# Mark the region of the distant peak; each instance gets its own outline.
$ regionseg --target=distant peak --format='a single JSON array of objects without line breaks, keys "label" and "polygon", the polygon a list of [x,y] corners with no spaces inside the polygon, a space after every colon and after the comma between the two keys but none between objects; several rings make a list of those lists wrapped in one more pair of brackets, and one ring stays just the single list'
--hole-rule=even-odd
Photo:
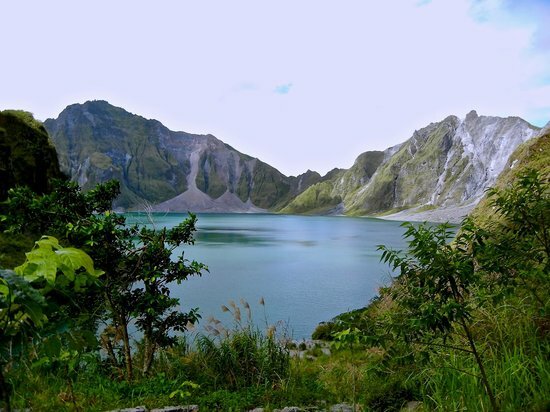
[{"label": "distant peak", "polygon": [[68,105],[67,108],[78,108],[94,106],[112,106],[108,101],[102,100],[88,100],[83,103],[76,103]]},{"label": "distant peak", "polygon": [[85,106],[93,105],[96,106],[112,106],[108,101],[104,100],[88,100],[82,105]]},{"label": "distant peak", "polygon": [[477,112],[475,110],[471,110],[466,116],[466,121],[471,120],[473,120],[477,118],[478,116]]}]

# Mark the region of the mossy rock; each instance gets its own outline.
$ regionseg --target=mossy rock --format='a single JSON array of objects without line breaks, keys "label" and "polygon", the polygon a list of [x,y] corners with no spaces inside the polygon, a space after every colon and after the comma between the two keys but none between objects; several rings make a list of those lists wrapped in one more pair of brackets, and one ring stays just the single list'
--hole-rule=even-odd
[{"label": "mossy rock", "polygon": [[18,185],[27,186],[37,193],[45,193],[51,191],[51,180],[55,178],[64,178],[59,165],[56,152],[43,125],[33,118],[32,114],[23,111],[8,110],[0,112],[0,200],[5,200],[9,189]]}]

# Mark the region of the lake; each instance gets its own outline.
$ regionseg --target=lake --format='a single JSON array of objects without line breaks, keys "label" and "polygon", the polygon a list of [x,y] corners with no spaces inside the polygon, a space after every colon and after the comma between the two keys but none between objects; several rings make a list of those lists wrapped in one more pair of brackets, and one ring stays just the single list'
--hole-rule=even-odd
[{"label": "lake", "polygon": [[[319,322],[329,320],[342,312],[363,307],[376,295],[379,287],[390,282],[390,267],[379,262],[380,253],[376,246],[382,244],[398,249],[405,249],[406,243],[402,236],[404,231],[399,222],[368,218],[258,214],[199,214],[196,244],[184,247],[186,259],[193,259],[208,265],[210,272],[172,287],[172,296],[180,298],[183,311],[198,306],[202,317],[201,325],[205,325],[211,316],[221,321],[228,327],[232,326],[234,319],[220,308],[232,300],[239,305],[242,298],[251,305],[253,321],[262,328],[280,321],[285,322],[287,334],[296,339],[308,339]],[[173,227],[186,218],[187,214],[169,213],[152,213],[156,227]],[[147,223],[146,214],[128,213],[128,222]],[[258,303],[262,297],[265,302],[264,307]],[[241,309],[244,318],[245,310]]]}]

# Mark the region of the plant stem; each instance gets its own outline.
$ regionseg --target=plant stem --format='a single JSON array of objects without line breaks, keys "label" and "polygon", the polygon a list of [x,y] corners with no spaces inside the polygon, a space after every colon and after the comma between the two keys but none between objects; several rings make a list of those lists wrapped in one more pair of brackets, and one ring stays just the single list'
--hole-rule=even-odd
[{"label": "plant stem", "polygon": [[498,404],[493,392],[490,386],[485,370],[482,360],[478,352],[470,330],[463,318],[460,322],[465,332],[470,346],[473,354],[480,370],[482,383],[485,387],[487,393],[489,397],[492,408],[494,412],[498,412],[499,410]]}]

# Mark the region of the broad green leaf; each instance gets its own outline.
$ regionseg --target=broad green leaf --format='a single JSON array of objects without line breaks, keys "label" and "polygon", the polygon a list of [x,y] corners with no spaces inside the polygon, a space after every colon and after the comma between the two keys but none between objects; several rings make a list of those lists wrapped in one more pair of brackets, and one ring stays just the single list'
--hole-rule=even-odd
[{"label": "broad green leaf", "polygon": [[10,289],[7,283],[4,279],[0,279],[0,295],[8,296],[10,293]]},{"label": "broad green leaf", "polygon": [[47,339],[43,342],[45,352],[48,357],[53,358],[57,357],[60,355],[62,348],[62,344],[60,338],[57,336],[52,336]]},{"label": "broad green leaf", "polygon": [[54,252],[59,258],[60,262],[68,267],[74,271],[82,266],[90,275],[95,275],[96,272],[94,268],[92,258],[84,252],[78,249],[74,248],[63,248]]},{"label": "broad green leaf", "polygon": [[50,249],[46,247],[47,248],[43,248],[39,247],[41,248],[36,248],[29,252],[25,253],[25,255],[28,261],[33,261],[35,260],[56,258],[53,251]]},{"label": "broad green leaf", "polygon": [[75,273],[74,269],[64,264],[60,264],[59,268],[63,273],[70,282],[71,280],[71,282],[75,280]]},{"label": "broad green leaf", "polygon": [[36,326],[40,326],[46,319],[44,315],[42,306],[38,302],[28,299],[23,304],[27,312],[25,312],[32,321]]},{"label": "broad green leaf", "polygon": [[57,271],[57,263],[55,260],[46,258],[40,258],[33,255],[33,259],[26,262],[22,265],[15,268],[16,273],[22,276],[27,280],[31,282],[38,279],[43,278],[51,285],[55,283]]},{"label": "broad green leaf", "polygon": [[52,249],[56,250],[61,248],[57,239],[53,237],[49,236],[43,236],[40,240],[36,242],[36,246],[37,244],[39,248],[49,249],[52,250]]}]

